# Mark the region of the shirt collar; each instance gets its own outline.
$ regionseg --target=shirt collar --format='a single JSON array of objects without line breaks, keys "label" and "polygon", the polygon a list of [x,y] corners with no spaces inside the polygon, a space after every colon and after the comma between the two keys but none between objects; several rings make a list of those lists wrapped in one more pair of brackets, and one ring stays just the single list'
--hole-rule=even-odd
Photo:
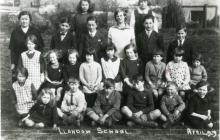
[{"label": "shirt collar", "polygon": [[90,32],[89,30],[89,34],[92,38],[93,37],[96,35],[97,31],[97,30],[93,32]]},{"label": "shirt collar", "polygon": [[116,25],[113,27],[121,30],[131,29],[130,28],[130,27],[126,22],[124,27],[120,27],[117,25]]},{"label": "shirt collar", "polygon": [[117,57],[115,56],[111,59],[106,56],[105,58],[104,56],[105,61],[107,61],[112,60],[110,61],[115,62],[117,59]]}]

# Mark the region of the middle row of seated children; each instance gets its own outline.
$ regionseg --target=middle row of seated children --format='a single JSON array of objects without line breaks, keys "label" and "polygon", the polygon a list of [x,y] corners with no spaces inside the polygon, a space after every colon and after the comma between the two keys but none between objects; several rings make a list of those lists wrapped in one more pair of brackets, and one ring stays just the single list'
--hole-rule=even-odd
[{"label": "middle row of seated children", "polygon": [[[162,127],[165,128],[178,122],[182,116],[182,113],[185,108],[185,104],[182,99],[178,94],[178,90],[177,85],[173,82],[169,82],[167,85],[165,95],[163,95],[160,105],[161,105],[160,109],[155,109],[154,102],[151,91],[145,89],[143,76],[136,76],[132,81],[134,87],[128,96],[126,105],[121,107],[121,94],[115,90],[114,81],[113,79],[106,79],[104,82],[104,89],[99,92],[95,100],[95,104],[91,107],[87,107],[85,96],[80,89],[80,82],[75,78],[69,78],[68,83],[69,89],[65,91],[65,95],[60,108],[56,106],[55,98],[51,89],[47,88],[42,89],[39,95],[38,94],[36,102],[31,90],[31,86],[27,86],[28,71],[24,68],[18,69],[17,81],[13,85],[13,87],[17,101],[16,106],[21,106],[15,110],[21,115],[21,120],[26,126],[30,127],[43,128],[47,126],[52,126],[56,129],[58,122],[58,116],[63,119],[64,124],[74,124],[79,127],[85,115],[88,115],[92,120],[92,126],[99,125],[105,125],[110,127],[121,120],[123,113],[128,119],[127,125],[131,126],[136,124],[151,127],[157,127],[158,125],[155,119],[160,119],[163,123]],[[211,114],[210,101],[207,96],[208,90],[206,82],[200,81],[196,87],[198,91],[190,100],[188,108],[189,111],[188,116],[194,127],[199,128],[212,128],[213,126]],[[26,92],[22,92],[22,89],[26,88]]]}]

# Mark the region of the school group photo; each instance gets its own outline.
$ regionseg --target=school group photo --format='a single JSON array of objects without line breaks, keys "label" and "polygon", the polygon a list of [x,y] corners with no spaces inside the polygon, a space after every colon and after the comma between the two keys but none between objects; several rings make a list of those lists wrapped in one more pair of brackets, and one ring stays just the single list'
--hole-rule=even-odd
[{"label": "school group photo", "polygon": [[[168,0],[162,2],[158,0],[136,0],[129,6],[122,6],[128,0],[120,1],[106,0],[99,2],[87,0],[78,0],[72,4],[67,0],[66,5],[61,2],[56,6],[62,10],[53,15],[48,12],[44,12],[44,20],[40,20],[41,13],[36,12],[36,7],[43,1],[37,0],[32,0],[30,8],[20,8],[13,17],[16,22],[11,23],[10,15],[2,10],[1,41],[1,133],[2,139],[61,139],[60,130],[69,134],[69,130],[92,130],[96,129],[115,130],[127,130],[129,134],[120,135],[116,134],[99,135],[94,133],[87,135],[67,135],[66,139],[180,139],[219,139],[219,60],[220,56],[219,15],[217,1],[213,4],[205,2],[198,6],[177,0]],[[14,0],[13,7],[19,2],[22,6],[22,0]],[[64,10],[68,5],[75,10]],[[40,26],[40,21],[43,21],[43,26]],[[96,11],[102,7],[103,11]],[[161,6],[163,2],[167,6]],[[214,19],[209,19],[212,15]]]}]

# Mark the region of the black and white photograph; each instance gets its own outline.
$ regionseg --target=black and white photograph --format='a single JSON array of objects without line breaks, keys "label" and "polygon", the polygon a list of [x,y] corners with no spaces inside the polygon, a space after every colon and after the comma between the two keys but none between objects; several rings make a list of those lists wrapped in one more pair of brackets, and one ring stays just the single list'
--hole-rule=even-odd
[{"label": "black and white photograph", "polygon": [[0,76],[1,80],[0,113],[0,131],[2,140],[54,140],[58,139],[67,140],[71,139],[78,140],[184,140],[219,140],[219,105],[220,83],[220,0],[214,0],[0,0],[0,6]]}]

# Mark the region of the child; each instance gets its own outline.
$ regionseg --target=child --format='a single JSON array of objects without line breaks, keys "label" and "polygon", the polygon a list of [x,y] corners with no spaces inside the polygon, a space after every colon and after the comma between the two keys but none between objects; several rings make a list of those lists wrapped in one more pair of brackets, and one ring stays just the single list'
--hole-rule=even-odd
[{"label": "child", "polygon": [[11,34],[9,46],[11,57],[11,69],[13,73],[12,73],[14,77],[12,80],[13,83],[16,79],[16,75],[14,75],[14,71],[15,73],[18,65],[18,61],[21,54],[23,52],[27,50],[26,44],[26,40],[28,36],[32,34],[36,36],[38,41],[38,44],[36,45],[36,49],[40,51],[43,51],[44,43],[39,30],[38,30],[31,24],[32,20],[32,16],[31,16],[30,12],[26,11],[21,11],[18,16],[19,24],[19,26],[14,29]]},{"label": "child", "polygon": [[80,81],[82,82],[83,87],[83,91],[85,94],[85,96],[88,108],[93,106],[96,99],[97,94],[96,93],[99,88],[101,80],[102,80],[102,70],[100,64],[94,61],[95,53],[96,53],[94,48],[87,48],[85,53],[86,57],[86,62],[85,62],[80,65],[79,74]]},{"label": "child", "polygon": [[189,109],[188,107],[189,113],[189,121],[191,125],[195,128],[201,129],[208,128],[212,128],[213,126],[211,114],[211,108],[210,106],[211,104],[209,96],[207,95],[208,93],[208,83],[204,81],[200,81],[196,86],[196,88],[198,92],[192,96],[190,100],[189,101]]},{"label": "child", "polygon": [[70,77],[68,81],[68,84],[70,88],[70,90],[65,92],[64,98],[62,102],[61,108],[62,112],[63,112],[61,116],[64,120],[65,123],[70,123],[68,124],[75,123],[79,128],[80,124],[80,123],[83,119],[83,115],[86,110],[87,103],[86,102],[85,97],[81,90],[79,88],[80,84],[78,79],[71,77]]},{"label": "child", "polygon": [[[74,33],[76,37],[76,45],[79,46],[80,44],[82,34],[87,32],[87,18],[92,15],[93,15],[93,13],[95,6],[90,0],[80,0],[80,1],[77,7],[77,14],[75,14],[75,15],[72,22],[73,28]],[[80,51],[79,49],[78,51]]]},{"label": "child", "polygon": [[[29,111],[34,104],[35,102],[34,100],[36,96],[36,90],[33,84],[28,80],[27,81],[28,76],[28,72],[26,68],[21,68],[17,69],[17,81],[16,81],[12,84],[13,96],[13,101],[12,101],[15,106],[16,110],[20,117],[20,119],[24,118],[29,112]],[[21,126],[23,121],[21,119],[19,122],[19,126]]]},{"label": "child", "polygon": [[166,88],[166,94],[162,97],[161,102],[161,112],[163,113],[161,119],[162,117],[164,122],[165,121],[164,125],[163,123],[163,128],[167,128],[167,127],[176,123],[180,120],[181,114],[185,108],[185,104],[182,99],[178,94],[178,92],[177,85],[173,82],[169,82]]},{"label": "child", "polygon": [[194,46],[191,42],[189,38],[187,38],[187,30],[185,25],[182,24],[176,28],[176,36],[177,36],[175,40],[169,44],[167,52],[167,57],[166,61],[167,63],[171,61],[172,59],[173,61],[173,59],[175,48],[183,49],[185,53],[184,53],[183,57],[183,61],[187,62],[189,66],[190,65],[191,65],[193,53],[194,53],[194,49],[193,46]]},{"label": "child", "polygon": [[146,31],[141,32],[137,37],[138,54],[140,58],[144,63],[144,65],[149,61],[151,60],[153,51],[156,49],[156,50],[160,50],[164,51],[164,48],[163,37],[159,34],[153,30],[154,22],[154,17],[151,15],[146,15],[144,18],[143,23],[145,30]]},{"label": "child", "polygon": [[134,43],[135,45],[135,40],[134,29],[129,27],[130,26],[126,23],[127,19],[127,16],[125,11],[121,9],[117,9],[114,14],[115,22],[116,20],[117,25],[110,27],[108,33],[108,42],[109,44],[113,44],[115,45],[117,50],[116,55],[118,57],[121,59],[122,59],[126,56],[125,55],[123,51],[125,46],[131,43]]},{"label": "child", "polygon": [[162,95],[164,86],[165,84],[164,80],[164,76],[166,65],[165,63],[161,61],[163,58],[163,52],[160,50],[158,50],[153,52],[153,59],[151,61],[147,62],[145,69],[145,79],[147,83],[148,83],[150,87],[153,91],[153,94],[157,102],[158,97]]},{"label": "child", "polygon": [[68,49],[68,57],[69,63],[64,65],[63,72],[64,83],[66,84],[67,83],[69,78],[71,77],[75,77],[73,78],[79,79],[79,71],[80,63],[78,61],[79,56],[78,51],[74,49],[70,49],[69,51]]},{"label": "child", "polygon": [[41,86],[45,88],[50,88],[53,92],[53,94],[55,98],[56,102],[60,101],[61,97],[61,93],[63,88],[62,89],[63,83],[63,66],[62,64],[58,62],[57,54],[56,51],[52,51],[54,50],[50,51],[48,55],[49,57],[49,65],[47,67],[47,71],[45,73],[46,80],[44,84]]},{"label": "child", "polygon": [[201,81],[207,81],[207,74],[206,70],[202,64],[201,66],[201,61],[202,57],[201,54],[198,53],[193,56],[192,67],[190,67],[190,76],[191,78],[190,83],[192,90],[195,86],[195,85]]},{"label": "child", "polygon": [[[144,27],[142,23],[143,23],[142,20],[143,22],[144,16],[146,16],[148,14],[154,15],[154,13],[151,8],[153,7],[148,6],[149,4],[149,0],[139,0],[138,3],[138,8],[134,10],[131,14],[130,21],[130,26],[135,29],[135,34],[136,36],[144,30]],[[155,19],[154,26],[154,31],[158,32],[158,23],[155,17],[154,21]]]},{"label": "child", "polygon": [[41,53],[42,52],[40,52],[36,50],[35,49],[38,43],[37,37],[34,35],[29,35],[27,38],[26,43],[26,47],[27,45],[28,50],[21,53],[21,56],[18,63],[18,67],[25,67],[28,71],[29,75],[28,78],[30,81],[35,87],[38,90],[41,85],[44,81],[44,74],[45,64],[44,59]]},{"label": "child", "polygon": [[55,105],[54,104],[54,100],[52,91],[49,89],[42,89],[42,90],[37,99],[37,103],[32,107],[27,118],[26,117],[25,122],[26,126],[30,127],[43,128],[47,126],[53,126],[53,128],[56,128],[57,126],[58,115],[57,114],[57,109]]},{"label": "child", "polygon": [[105,79],[109,78],[114,79],[115,83],[115,90],[118,91],[122,91],[122,85],[120,71],[121,60],[115,56],[116,48],[113,44],[112,45],[108,45],[106,48],[106,56],[102,58],[101,59],[101,64],[103,72],[103,79]]},{"label": "child", "polygon": [[71,28],[70,23],[70,19],[66,17],[63,17],[59,22],[59,31],[52,36],[50,47],[52,49],[56,49],[61,51],[62,57],[61,56],[60,61],[63,63],[67,63],[68,61],[67,56],[66,58],[68,49],[73,49],[75,46],[74,38],[72,34],[69,32],[70,26]]},{"label": "child", "polygon": [[[86,48],[91,47],[95,49],[97,56],[99,62],[104,53],[107,42],[107,35],[106,35],[102,32],[99,30],[97,30],[98,25],[98,21],[96,17],[94,16],[89,16],[87,19],[87,27],[88,31],[84,34],[82,36],[81,45],[79,49],[79,52],[80,56],[84,57],[85,59],[84,55]],[[82,53],[83,55],[83,56],[81,55]]]},{"label": "child", "polygon": [[144,81],[143,76],[136,76],[133,81],[134,89],[132,90],[132,94],[129,94],[127,100],[127,105],[123,107],[122,108],[122,113],[123,113],[131,120],[127,122],[128,127],[129,126],[131,126],[135,123],[139,125],[147,126],[152,127],[156,127],[159,125],[155,122],[154,121],[161,116],[161,113],[159,109],[154,110],[154,106],[153,97],[151,92],[145,90],[144,85]]},{"label": "child", "polygon": [[131,81],[133,77],[139,75],[143,75],[143,64],[141,60],[139,59],[138,58],[137,52],[134,44],[128,44],[124,49],[125,55],[126,53],[126,57],[123,61],[122,59],[122,64],[120,70],[121,75],[124,82],[123,87],[122,104],[122,105],[126,105],[125,104],[127,100],[126,98],[130,91],[133,87],[133,85]]},{"label": "child", "polygon": [[165,74],[166,79],[168,82],[172,81],[176,83],[178,87],[179,93],[182,98],[185,99],[185,91],[190,90],[189,82],[190,80],[190,75],[189,68],[186,62],[182,61],[182,59],[184,54],[184,50],[177,48],[176,48],[174,52],[174,59],[168,63],[166,67]]},{"label": "child", "polygon": [[92,126],[93,126],[97,123],[101,125],[107,124],[107,127],[111,127],[113,124],[117,122],[121,119],[120,106],[121,95],[116,90],[115,92],[114,84],[115,84],[113,79],[111,79],[109,78],[104,81],[104,90],[103,90],[99,93],[95,102],[95,104],[92,108],[88,108],[87,111],[87,115],[93,120],[92,122]]}]

